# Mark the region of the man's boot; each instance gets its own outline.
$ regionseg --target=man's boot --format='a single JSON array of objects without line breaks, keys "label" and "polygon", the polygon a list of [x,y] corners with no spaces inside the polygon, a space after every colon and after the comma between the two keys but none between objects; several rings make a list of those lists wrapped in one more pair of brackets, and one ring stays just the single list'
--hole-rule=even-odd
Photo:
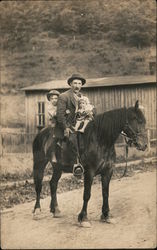
[{"label": "man's boot", "polygon": [[79,160],[79,154],[78,145],[77,138],[77,134],[71,134],[70,138],[69,139],[69,143],[71,151],[72,157],[71,164],[73,167],[73,175],[78,177],[82,176],[83,172],[84,174],[84,169],[82,165]]},{"label": "man's boot", "polygon": [[77,162],[79,163],[74,164],[73,167],[73,175],[77,177],[81,177],[83,175],[84,171],[84,169],[82,165],[80,164],[82,163]]}]

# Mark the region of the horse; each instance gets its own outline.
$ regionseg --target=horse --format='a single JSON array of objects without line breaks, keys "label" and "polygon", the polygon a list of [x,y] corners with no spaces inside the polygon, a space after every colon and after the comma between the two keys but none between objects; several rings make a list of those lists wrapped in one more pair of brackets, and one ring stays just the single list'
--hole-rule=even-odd
[{"label": "horse", "polygon": [[[146,120],[142,111],[139,107],[139,103],[137,100],[134,106],[127,108],[125,107],[109,111],[96,115],[94,119],[88,123],[83,135],[83,150],[80,146],[79,154],[81,162],[84,168],[84,184],[83,205],[78,217],[78,223],[88,222],[87,209],[91,194],[91,189],[93,178],[97,175],[101,176],[103,202],[102,206],[101,221],[109,223],[111,222],[111,217],[109,205],[109,186],[113,171],[113,164],[116,158],[115,145],[116,140],[121,133],[135,146],[137,150],[145,150],[147,146],[146,125]],[[69,164],[64,164],[63,155],[60,155],[60,158],[56,164],[52,163],[51,157],[46,155],[45,148],[46,143],[51,136],[51,141],[53,141],[52,131],[51,128],[45,128],[40,132],[38,133],[33,142],[33,172],[36,195],[36,202],[34,208],[34,213],[41,210],[40,205],[40,195],[42,187],[42,181],[45,167],[50,160],[53,166],[53,173],[50,182],[51,199],[50,210],[54,217],[59,217],[60,212],[57,200],[57,188],[58,182],[63,172],[72,172],[72,168]],[[46,147],[51,149],[51,143]],[[67,151],[65,155],[71,156]]]}]

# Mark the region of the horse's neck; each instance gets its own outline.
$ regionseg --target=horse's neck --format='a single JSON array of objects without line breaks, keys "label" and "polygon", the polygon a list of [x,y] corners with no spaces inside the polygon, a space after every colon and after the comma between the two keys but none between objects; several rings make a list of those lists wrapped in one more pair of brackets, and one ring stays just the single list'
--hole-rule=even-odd
[{"label": "horse's neck", "polygon": [[127,121],[127,109],[126,108],[122,108],[120,111],[120,115],[119,113],[120,118],[119,129],[119,133],[121,133],[125,126]]},{"label": "horse's neck", "polygon": [[126,124],[127,118],[127,109],[125,108],[123,108],[119,110],[119,113],[115,119],[117,118],[119,119],[113,121],[117,124],[117,127],[115,127],[115,136],[116,134],[118,135],[114,137],[116,137],[115,139],[116,141],[118,137],[123,130]]},{"label": "horse's neck", "polygon": [[[115,110],[112,111],[107,115],[110,116],[110,120],[109,118],[108,121],[111,120],[111,123],[106,126],[104,130],[104,144],[113,145],[124,128],[126,123],[127,115],[127,109],[125,108],[121,108],[123,109]],[[104,114],[105,116],[105,113]],[[99,131],[98,132],[99,134]],[[100,140],[101,142],[101,139]]]}]

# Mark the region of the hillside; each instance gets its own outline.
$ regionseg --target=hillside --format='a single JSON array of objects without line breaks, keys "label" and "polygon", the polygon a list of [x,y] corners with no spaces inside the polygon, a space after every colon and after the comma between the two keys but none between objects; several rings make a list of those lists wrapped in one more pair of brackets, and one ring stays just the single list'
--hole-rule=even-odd
[{"label": "hillside", "polygon": [[[54,79],[64,79],[75,72],[80,72],[86,77],[92,78],[113,75],[149,74],[149,62],[155,60],[155,15],[156,4],[154,0],[119,0],[90,0],[86,1],[76,0],[59,1],[2,1],[0,11],[1,21],[1,93],[3,96],[10,94],[18,94],[21,87]],[[2,124],[11,124],[9,110],[11,98],[7,97],[7,100],[4,96],[5,105],[1,99],[2,111],[6,110]],[[19,108],[16,113],[18,121],[18,114],[24,112],[24,96],[19,97],[21,106],[17,101],[15,105]],[[19,118],[21,122],[25,120]]]},{"label": "hillside", "polygon": [[87,77],[101,77],[106,75],[149,74],[149,61],[153,60],[152,57],[155,53],[153,46],[155,46],[155,1],[147,1],[134,0],[130,1],[124,0],[119,1],[115,0],[110,1],[104,0],[100,1],[68,1],[1,1],[1,22],[2,44],[1,62],[2,64],[2,92],[4,93],[11,88],[15,89],[35,83],[47,81],[53,79],[63,79],[67,77],[72,73],[78,71],[82,73]]}]

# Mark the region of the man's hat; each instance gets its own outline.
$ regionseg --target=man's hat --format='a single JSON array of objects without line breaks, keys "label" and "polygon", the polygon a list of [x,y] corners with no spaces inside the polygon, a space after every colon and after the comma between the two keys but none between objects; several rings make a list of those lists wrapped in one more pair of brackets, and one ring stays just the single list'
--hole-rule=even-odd
[{"label": "man's hat", "polygon": [[56,95],[59,96],[61,94],[56,90],[52,90],[48,92],[47,97],[48,101],[50,101],[50,96]]},{"label": "man's hat", "polygon": [[82,81],[82,85],[83,85],[87,82],[86,81],[81,75],[77,74],[73,74],[67,81],[68,84],[70,85],[70,84],[74,79],[78,79]]}]

